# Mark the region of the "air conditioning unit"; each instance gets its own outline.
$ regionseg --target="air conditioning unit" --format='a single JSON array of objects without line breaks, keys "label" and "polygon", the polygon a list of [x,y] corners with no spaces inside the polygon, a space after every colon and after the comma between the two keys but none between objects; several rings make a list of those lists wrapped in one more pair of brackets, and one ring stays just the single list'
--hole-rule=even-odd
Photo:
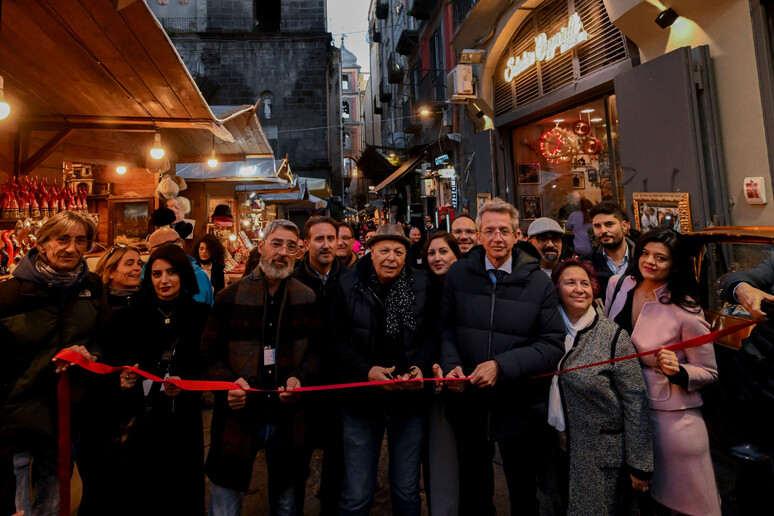
[{"label": "air conditioning unit", "polygon": [[472,96],[475,94],[474,87],[474,83],[472,65],[466,64],[459,64],[447,75],[447,82],[448,90],[451,94],[451,96]]}]

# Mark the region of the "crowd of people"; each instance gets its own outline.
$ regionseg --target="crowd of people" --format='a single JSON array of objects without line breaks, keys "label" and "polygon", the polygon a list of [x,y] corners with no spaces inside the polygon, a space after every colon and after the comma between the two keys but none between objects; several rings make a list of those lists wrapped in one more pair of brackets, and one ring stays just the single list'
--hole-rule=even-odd
[{"label": "crowd of people", "polygon": [[[420,481],[422,474],[430,514],[495,514],[493,457],[497,443],[514,514],[623,514],[636,506],[643,514],[721,514],[699,390],[718,378],[712,345],[672,352],[662,347],[710,332],[699,305],[696,282],[678,232],[660,226],[630,240],[627,216],[616,203],[604,201],[582,212],[576,231],[592,230],[595,244],[580,256],[565,247],[565,230],[552,218],[537,218],[522,236],[517,209],[498,198],[480,207],[475,220],[463,214],[451,221],[449,232],[388,224],[369,230],[362,246],[351,226],[320,215],[309,219],[302,230],[286,219],[270,222],[241,279],[227,284],[218,239],[205,235],[186,256],[177,232],[165,227],[149,235],[147,264],[140,249],[120,241],[104,252],[93,274],[84,259],[96,237],[96,226],[89,217],[66,211],[49,219],[41,229],[37,245],[0,287],[0,341],[3,347],[0,425],[0,510],[7,514],[58,514],[56,384],[61,371],[71,371],[73,448],[84,487],[79,515],[110,513],[239,515],[258,451],[265,450],[270,512],[274,515],[303,514],[304,492],[313,450],[323,450],[320,502],[322,514],[366,515],[373,505],[381,447],[386,432],[392,513],[413,516],[421,513]],[[200,379],[232,382],[239,388],[214,392],[209,452],[205,459],[200,393],[184,391],[168,382],[151,382],[128,370],[112,375],[94,375],[52,358],[64,348],[112,366],[134,366],[165,379]],[[658,349],[655,354],[539,378],[562,369]],[[298,387],[369,381],[376,386],[300,393]],[[730,295],[752,297],[744,283]],[[209,509],[205,508],[205,474],[209,480]]]}]

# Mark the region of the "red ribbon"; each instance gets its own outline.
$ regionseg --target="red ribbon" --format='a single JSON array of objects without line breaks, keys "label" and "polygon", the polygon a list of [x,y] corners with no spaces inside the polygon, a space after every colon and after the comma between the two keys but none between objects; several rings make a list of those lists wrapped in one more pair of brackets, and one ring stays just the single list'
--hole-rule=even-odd
[{"label": "red ribbon", "polygon": [[[70,512],[70,453],[71,449],[70,436],[70,400],[69,379],[65,370],[60,377],[58,387],[59,417],[59,449],[58,453],[59,469],[60,516],[68,516]],[[235,382],[192,380],[164,379],[132,366],[113,367],[100,363],[93,362],[74,350],[65,349],[56,354],[55,359],[67,361],[97,374],[109,374],[125,370],[130,371],[155,382],[168,382],[184,390],[198,391],[242,390]],[[764,319],[748,321],[723,329],[657,349],[531,377],[536,378],[551,376],[567,372],[655,354],[661,349],[676,351],[706,344],[717,339],[758,323]],[[300,387],[293,390],[299,392],[321,391],[381,385],[399,382],[414,382],[437,381],[437,378],[414,378],[405,380],[368,381],[316,386]],[[277,390],[266,390],[251,388],[250,391],[261,392],[284,392]],[[467,377],[457,379],[458,381],[471,379]]]},{"label": "red ribbon", "polygon": [[763,321],[765,319],[757,319],[743,322],[730,327],[666,346],[660,348],[594,363],[579,366],[537,376],[531,378],[538,378],[556,375],[568,372],[615,362],[656,354],[662,349],[676,351],[699,346],[712,342],[717,339],[726,336]]}]

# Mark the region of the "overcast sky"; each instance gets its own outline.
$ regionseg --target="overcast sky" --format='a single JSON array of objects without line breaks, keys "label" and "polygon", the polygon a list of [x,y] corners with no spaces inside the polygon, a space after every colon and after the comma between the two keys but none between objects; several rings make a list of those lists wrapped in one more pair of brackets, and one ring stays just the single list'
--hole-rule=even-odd
[{"label": "overcast sky", "polygon": [[361,67],[361,73],[370,71],[367,37],[369,0],[327,0],[328,26],[328,31],[333,34],[334,44],[339,48],[341,44],[341,34],[345,34],[344,44],[348,50],[355,54]]}]

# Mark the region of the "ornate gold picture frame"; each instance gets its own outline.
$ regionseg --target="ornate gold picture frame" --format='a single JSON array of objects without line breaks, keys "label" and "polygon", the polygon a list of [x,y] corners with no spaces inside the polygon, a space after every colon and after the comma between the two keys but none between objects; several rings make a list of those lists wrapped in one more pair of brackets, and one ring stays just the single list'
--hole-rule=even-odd
[{"label": "ornate gold picture frame", "polygon": [[691,232],[692,228],[689,193],[632,193],[633,207],[635,217],[635,226],[637,230],[644,232],[659,226],[669,227],[681,233]]}]

